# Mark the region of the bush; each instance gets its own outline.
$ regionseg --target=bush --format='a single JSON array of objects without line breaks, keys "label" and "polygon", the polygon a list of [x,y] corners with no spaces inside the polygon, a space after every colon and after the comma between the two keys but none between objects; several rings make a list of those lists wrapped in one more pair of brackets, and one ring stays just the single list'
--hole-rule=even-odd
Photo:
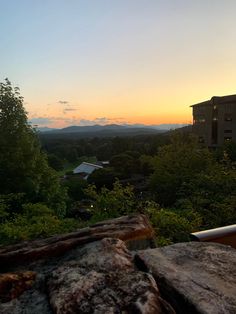
[{"label": "bush", "polygon": [[148,215],[151,222],[154,228],[156,235],[156,242],[158,246],[168,245],[177,242],[184,242],[190,240],[189,236],[192,231],[192,226],[190,222],[185,218],[176,212],[170,210],[153,208],[146,208],[146,214]]},{"label": "bush", "polygon": [[23,213],[19,214],[15,214],[9,219],[1,224],[0,225],[0,244],[5,245],[38,238],[42,238],[50,236],[56,234],[67,232],[74,230],[79,227],[79,222],[73,219],[60,219],[57,217],[52,209],[50,209],[45,205],[39,203],[37,204],[27,204],[23,205]]},{"label": "bush", "polygon": [[114,218],[122,215],[131,213],[135,211],[136,206],[135,202],[135,198],[133,190],[133,187],[129,186],[123,187],[117,180],[113,186],[113,190],[110,190],[104,187],[103,187],[99,193],[97,191],[95,185],[90,185],[85,191],[88,197],[94,200],[93,215],[97,215],[99,217],[106,218],[104,217],[110,218]]},{"label": "bush", "polygon": [[84,198],[85,198],[84,190],[88,185],[87,181],[80,177],[75,175],[68,177],[63,181],[63,186],[67,188],[67,192],[70,199],[74,201],[78,201]]},{"label": "bush", "polygon": [[173,138],[172,144],[162,147],[158,155],[153,159],[155,172],[151,175],[150,184],[152,190],[156,198],[156,200],[164,206],[172,206],[177,201],[179,192],[183,184],[190,182],[200,173],[209,172],[214,163],[213,159],[208,150],[204,149],[200,150],[194,138],[190,138],[187,140],[179,135]]}]

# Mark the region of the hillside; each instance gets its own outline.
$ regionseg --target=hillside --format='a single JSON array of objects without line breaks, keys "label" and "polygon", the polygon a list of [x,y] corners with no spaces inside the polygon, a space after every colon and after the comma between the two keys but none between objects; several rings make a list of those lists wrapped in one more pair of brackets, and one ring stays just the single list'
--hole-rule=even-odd
[{"label": "hillside", "polygon": [[107,125],[103,126],[99,125],[87,126],[72,126],[61,129],[55,129],[50,131],[44,132],[40,132],[40,137],[45,138],[67,138],[71,137],[76,138],[85,138],[102,137],[131,136],[147,134],[155,134],[164,133],[165,130],[156,129],[148,127],[134,127],[118,125],[112,124],[114,125]]}]

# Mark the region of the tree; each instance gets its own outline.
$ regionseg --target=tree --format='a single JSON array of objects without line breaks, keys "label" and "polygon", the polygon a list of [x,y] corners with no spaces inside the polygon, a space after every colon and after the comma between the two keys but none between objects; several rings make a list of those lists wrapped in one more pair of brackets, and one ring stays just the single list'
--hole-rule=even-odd
[{"label": "tree", "polygon": [[66,176],[68,177],[64,180],[63,184],[67,189],[68,196],[72,199],[70,200],[77,201],[81,200],[86,197],[85,196],[84,191],[83,191],[88,185],[87,181],[80,177],[75,175],[70,175],[72,176]]},{"label": "tree", "polygon": [[190,181],[182,186],[179,194],[181,198],[176,204],[180,210],[181,209],[191,208],[198,212],[202,217],[202,227],[206,229],[218,227],[236,223],[236,171],[218,163],[212,171],[205,173],[201,172]]},{"label": "tree", "polygon": [[54,170],[59,171],[64,169],[63,160],[59,158],[59,157],[54,154],[50,153],[52,154],[48,154],[47,159],[48,157],[48,162],[51,168],[52,167]]},{"label": "tree", "polygon": [[133,157],[128,154],[124,153],[118,155],[116,155],[111,158],[110,162],[110,166],[114,168],[116,172],[121,174],[121,175],[125,177],[129,177],[132,174],[138,171],[138,168],[139,164],[138,159],[133,158]]},{"label": "tree", "polygon": [[89,175],[88,180],[87,180],[89,184],[95,184],[95,186],[99,189],[103,187],[104,186],[110,189],[112,188],[114,183],[119,176],[119,174],[115,172],[115,170],[114,169],[109,167],[110,168],[103,168],[95,170],[94,172]]},{"label": "tree", "polygon": [[89,185],[85,192],[89,198],[94,201],[93,213],[97,221],[101,220],[105,218],[112,218],[131,213],[136,211],[135,194],[134,196],[133,187],[128,185],[124,187],[117,180],[113,186],[112,191],[103,186],[99,193],[96,189],[95,185]]},{"label": "tree", "polygon": [[61,213],[65,210],[64,198],[65,194],[61,189],[56,172],[48,166],[46,155],[41,152],[38,138],[35,131],[29,124],[27,118],[27,114],[23,106],[23,98],[20,94],[18,88],[13,88],[9,80],[7,78],[4,83],[0,83],[0,194],[19,193],[24,193],[28,201],[35,202],[43,202]]},{"label": "tree", "polygon": [[199,149],[195,138],[190,137],[186,137],[180,134],[177,134],[172,137],[172,143],[161,148],[158,154],[154,159],[154,169],[155,169],[150,181],[151,187],[159,203],[166,206],[173,205],[177,200],[179,191],[181,190],[183,184],[185,184],[193,180],[200,173],[208,171],[214,166],[215,162],[207,149]]}]

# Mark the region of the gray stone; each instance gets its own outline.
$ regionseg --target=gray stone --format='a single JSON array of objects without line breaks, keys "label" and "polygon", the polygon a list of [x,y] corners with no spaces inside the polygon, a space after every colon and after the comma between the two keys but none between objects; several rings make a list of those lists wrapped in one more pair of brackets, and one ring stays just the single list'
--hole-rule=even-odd
[{"label": "gray stone", "polygon": [[80,251],[80,258],[72,261],[65,262],[53,271],[48,281],[48,293],[50,302],[54,313],[62,314],[73,313],[95,313],[99,314],[108,313],[146,313],[150,314],[167,313],[175,313],[167,303],[161,298],[155,281],[151,275],[140,271],[136,270],[132,261],[132,256],[122,241],[117,239],[105,239],[86,246]]},{"label": "gray stone", "polygon": [[3,314],[52,314],[52,313],[49,302],[46,294],[40,291],[35,289],[31,289],[22,294],[21,296],[8,302],[4,303],[0,303],[0,313]]},{"label": "gray stone", "polygon": [[[72,250],[63,256],[37,261],[24,267],[21,271],[2,274],[2,291],[2,302],[0,305],[0,314],[45,314],[56,313],[60,314],[85,313],[107,314],[111,313],[158,314],[176,314],[172,308],[160,295],[159,290],[152,275],[137,269],[133,261],[133,256],[123,241],[113,238],[105,238],[105,239],[86,244]],[[32,281],[28,281],[32,276]],[[11,282],[11,285],[5,284]]]},{"label": "gray stone", "polygon": [[193,242],[191,243],[181,243],[161,248],[147,250],[138,252],[136,259],[137,263],[141,268],[149,271],[154,277],[162,295],[175,309],[178,313],[185,314],[193,314],[197,313],[206,314],[236,314],[236,250],[230,247],[214,243],[201,243]]}]

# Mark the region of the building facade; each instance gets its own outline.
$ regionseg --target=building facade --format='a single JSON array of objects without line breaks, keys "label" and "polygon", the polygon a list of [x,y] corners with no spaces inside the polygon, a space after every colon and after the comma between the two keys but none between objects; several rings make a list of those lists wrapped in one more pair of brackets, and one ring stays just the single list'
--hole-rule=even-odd
[{"label": "building facade", "polygon": [[223,97],[215,96],[209,100],[191,106],[193,109],[193,131],[199,138],[199,142],[203,143],[209,147],[218,147],[223,145],[227,141],[232,141],[236,142],[236,95],[232,95],[228,96],[221,96]]}]

